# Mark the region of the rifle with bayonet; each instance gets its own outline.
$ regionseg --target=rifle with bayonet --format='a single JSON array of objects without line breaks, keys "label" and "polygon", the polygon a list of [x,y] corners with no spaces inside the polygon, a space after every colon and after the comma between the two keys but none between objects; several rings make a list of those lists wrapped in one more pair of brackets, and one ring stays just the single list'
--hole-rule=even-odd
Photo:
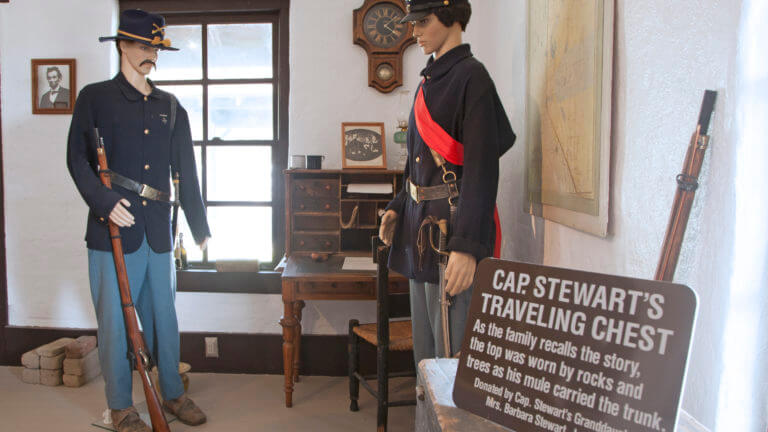
[{"label": "rifle with bayonet", "polygon": [[[119,227],[110,220],[108,224],[123,313],[127,336],[131,350],[130,354],[141,379],[152,426],[154,432],[170,432],[169,427],[163,413],[157,392],[149,377],[150,365],[150,360],[143,336],[139,329],[135,310],[131,296]],[[109,174],[103,140],[100,136],[97,128],[94,128],[93,133],[96,145],[100,179],[106,187],[111,189],[111,178]]]},{"label": "rifle with bayonet", "polygon": [[696,190],[698,186],[698,179],[706,149],[709,143],[708,130],[717,95],[716,91],[706,90],[703,99],[698,122],[695,130],[692,135],[683,166],[682,173],[677,176],[677,188],[667,229],[663,244],[660,258],[655,275],[655,280],[666,281],[672,281],[675,271]]}]

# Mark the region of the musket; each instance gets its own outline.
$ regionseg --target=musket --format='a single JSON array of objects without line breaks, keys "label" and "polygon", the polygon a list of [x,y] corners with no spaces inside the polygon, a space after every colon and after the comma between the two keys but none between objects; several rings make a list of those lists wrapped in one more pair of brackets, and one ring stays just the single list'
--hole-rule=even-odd
[{"label": "musket", "polygon": [[697,126],[691,138],[683,166],[682,173],[678,175],[676,179],[678,184],[666,233],[663,244],[660,258],[655,275],[655,280],[666,281],[672,281],[675,271],[696,190],[698,186],[698,179],[705,153],[709,143],[708,130],[717,95],[716,91],[706,90],[704,96]]},{"label": "musket", "polygon": [[[135,361],[135,366],[141,379],[152,426],[154,432],[171,432],[162,410],[156,390],[149,377],[150,361],[143,336],[139,329],[134,306],[131,297],[129,282],[125,263],[120,232],[118,226],[109,219],[108,224],[123,313],[127,336],[131,347],[130,357]],[[97,128],[93,128],[93,135],[96,143],[100,180],[106,187],[111,189],[111,179],[107,172],[108,168],[103,140],[100,136]]]}]

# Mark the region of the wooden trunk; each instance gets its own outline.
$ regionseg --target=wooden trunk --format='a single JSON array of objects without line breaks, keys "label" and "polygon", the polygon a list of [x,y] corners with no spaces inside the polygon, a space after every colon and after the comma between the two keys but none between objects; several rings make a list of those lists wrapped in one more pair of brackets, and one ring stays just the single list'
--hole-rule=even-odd
[{"label": "wooden trunk", "polygon": [[[512,430],[489,421],[468,411],[456,407],[452,398],[454,383],[459,359],[428,359],[420,362],[418,369],[417,403],[415,425],[415,432],[499,432]],[[423,401],[421,395],[421,389],[423,389]]]}]

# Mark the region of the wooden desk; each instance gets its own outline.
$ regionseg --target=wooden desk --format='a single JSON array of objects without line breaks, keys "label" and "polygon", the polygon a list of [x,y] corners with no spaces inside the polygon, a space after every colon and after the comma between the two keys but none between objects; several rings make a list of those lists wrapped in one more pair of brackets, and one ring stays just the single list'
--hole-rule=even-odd
[{"label": "wooden desk", "polygon": [[[279,324],[283,327],[283,360],[284,366],[286,407],[291,407],[294,382],[299,382],[299,354],[301,343],[301,318],[305,300],[374,300],[376,296],[375,287],[376,271],[354,271],[342,270],[344,256],[334,255],[324,262],[316,262],[305,256],[288,256],[282,275],[282,296],[285,310]],[[390,293],[408,293],[408,279],[396,273],[390,271]]]}]

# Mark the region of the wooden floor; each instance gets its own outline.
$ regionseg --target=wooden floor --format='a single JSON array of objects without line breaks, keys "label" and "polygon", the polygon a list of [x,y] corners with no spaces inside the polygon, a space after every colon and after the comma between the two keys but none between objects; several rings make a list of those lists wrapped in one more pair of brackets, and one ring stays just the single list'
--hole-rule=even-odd
[{"label": "wooden floor", "polygon": [[[361,387],[360,396],[360,412],[349,412],[348,381],[343,377],[304,377],[296,386],[293,398],[293,408],[284,408],[283,378],[279,375],[191,374],[190,376],[190,395],[207,414],[209,422],[199,427],[186,426],[176,421],[170,423],[172,432],[191,431],[202,432],[215,431],[242,432],[265,431],[343,431],[376,431],[376,402]],[[26,384],[21,381],[21,367],[0,367],[0,430],[24,432],[49,431],[96,432],[105,430],[90,425],[100,421],[106,408],[103,379],[99,377],[80,388],[54,387]],[[413,431],[415,406],[393,408],[389,410],[389,431]],[[390,390],[393,397],[409,394],[415,385],[415,378],[391,379]],[[134,381],[134,401],[141,411],[143,403],[141,385],[136,375]]]}]

